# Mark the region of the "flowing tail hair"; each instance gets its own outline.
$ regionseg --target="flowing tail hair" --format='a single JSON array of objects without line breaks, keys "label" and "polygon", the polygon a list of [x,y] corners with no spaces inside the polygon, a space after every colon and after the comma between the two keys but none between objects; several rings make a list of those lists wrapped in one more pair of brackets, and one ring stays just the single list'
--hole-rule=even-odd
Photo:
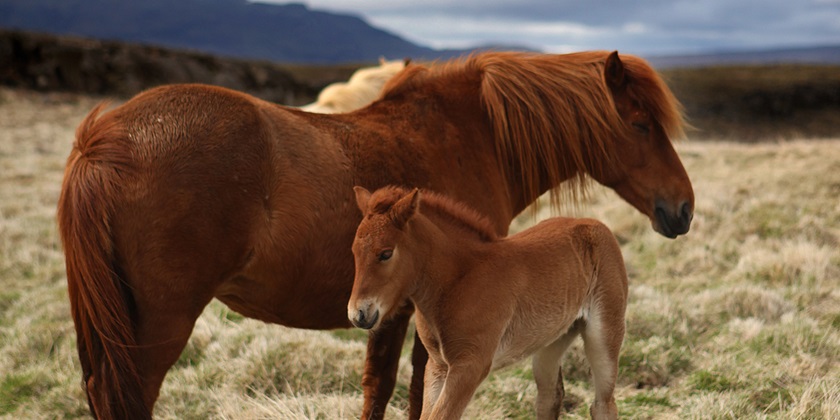
[{"label": "flowing tail hair", "polygon": [[77,347],[83,374],[83,384],[91,411],[95,418],[114,419],[130,419],[151,418],[151,412],[144,402],[142,383],[133,355],[136,350],[135,336],[131,313],[132,293],[120,277],[116,264],[111,220],[120,191],[121,179],[133,170],[130,151],[126,146],[128,135],[119,121],[107,114],[100,117],[100,113],[107,104],[103,103],[92,110],[77,129],[75,143],[68,160],[58,205],[58,223],[64,251],[70,304],[77,336]]}]

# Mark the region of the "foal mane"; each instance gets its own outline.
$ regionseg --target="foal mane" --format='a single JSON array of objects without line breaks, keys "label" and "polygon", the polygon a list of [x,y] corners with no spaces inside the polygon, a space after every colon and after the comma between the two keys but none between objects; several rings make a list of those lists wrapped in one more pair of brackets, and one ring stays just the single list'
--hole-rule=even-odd
[{"label": "foal mane", "polygon": [[[452,83],[466,79],[465,74],[479,74],[481,78],[480,95],[486,112],[493,125],[497,152],[502,170],[511,175],[519,171],[526,198],[538,197],[542,180],[558,187],[551,190],[551,203],[557,206],[565,195],[577,202],[578,195],[585,195],[589,185],[585,176],[587,168],[595,177],[617,163],[616,148],[612,143],[626,137],[631,128],[624,123],[617,111],[613,97],[604,79],[604,65],[609,52],[595,51],[560,55],[551,55],[517,52],[486,52],[428,67],[411,65],[391,79],[382,92],[384,97],[428,85],[449,85],[445,83],[425,83],[444,78]],[[670,137],[682,137],[684,123],[680,104],[654,70],[642,59],[629,55],[622,55],[629,97],[649,112]],[[560,183],[570,175],[575,182]]]},{"label": "foal mane", "polygon": [[[494,241],[497,237],[494,228],[488,219],[477,211],[460,202],[438,193],[427,190],[421,190],[419,212],[426,216],[432,216],[466,232],[475,234],[483,241]],[[371,214],[389,214],[395,203],[413,191],[407,188],[396,186],[389,186],[380,189],[373,193],[368,204]]]}]

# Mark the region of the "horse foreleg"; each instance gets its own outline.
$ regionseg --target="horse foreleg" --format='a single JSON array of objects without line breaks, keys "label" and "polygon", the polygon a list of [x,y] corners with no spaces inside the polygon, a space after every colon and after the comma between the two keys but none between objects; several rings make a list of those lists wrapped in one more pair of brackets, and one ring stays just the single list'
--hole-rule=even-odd
[{"label": "horse foreleg", "polygon": [[413,369],[411,383],[409,393],[409,420],[419,420],[422,413],[424,390],[424,374],[428,360],[428,353],[419,336],[415,330],[414,341],[412,352],[412,365]]},{"label": "horse foreleg", "polygon": [[407,305],[369,336],[362,384],[364,392],[364,404],[361,419],[382,419],[396,383],[397,370],[402,348],[410,318],[413,313],[413,306]]}]

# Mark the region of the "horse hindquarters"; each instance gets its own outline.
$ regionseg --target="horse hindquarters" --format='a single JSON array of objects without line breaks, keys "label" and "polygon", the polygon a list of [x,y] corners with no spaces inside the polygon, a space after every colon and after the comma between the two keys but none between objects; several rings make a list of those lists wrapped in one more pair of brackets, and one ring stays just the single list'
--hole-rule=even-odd
[{"label": "horse hindquarters", "polygon": [[[197,217],[195,207],[176,212],[170,204],[186,198],[184,190],[162,189],[137,199],[137,191],[145,191],[151,171],[134,158],[131,140],[115,110],[97,119],[99,106],[82,123],[77,133],[77,142],[68,162],[58,210],[59,227],[65,251],[69,294],[77,336],[77,345],[91,412],[95,417],[111,419],[149,419],[163,379],[180,354],[201,311],[212,298],[214,287],[206,279],[219,279],[231,271],[231,260],[241,261],[246,250],[218,246],[227,239],[219,231],[220,221]],[[213,232],[213,240],[197,241],[190,234],[199,231],[195,226],[207,226],[202,230]]]}]

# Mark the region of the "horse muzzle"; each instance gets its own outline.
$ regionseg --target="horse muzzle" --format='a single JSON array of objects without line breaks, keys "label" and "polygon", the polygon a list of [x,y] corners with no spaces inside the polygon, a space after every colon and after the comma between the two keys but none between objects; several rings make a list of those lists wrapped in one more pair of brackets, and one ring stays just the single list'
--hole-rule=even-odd
[{"label": "horse muzzle", "polygon": [[653,226],[654,230],[666,237],[673,239],[680,235],[687,233],[689,231],[691,222],[693,218],[693,206],[688,202],[683,202],[676,211],[670,211],[665,203],[657,203],[654,210],[655,217]]}]

